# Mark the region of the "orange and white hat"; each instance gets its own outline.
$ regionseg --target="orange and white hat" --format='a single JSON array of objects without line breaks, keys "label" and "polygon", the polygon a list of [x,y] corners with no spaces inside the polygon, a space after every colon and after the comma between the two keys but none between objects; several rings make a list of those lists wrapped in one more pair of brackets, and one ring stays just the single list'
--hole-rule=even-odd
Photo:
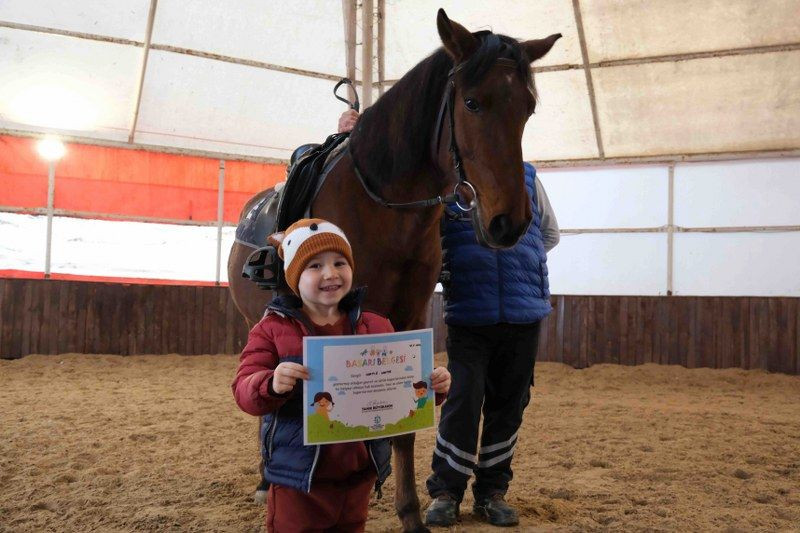
[{"label": "orange and white hat", "polygon": [[277,247],[278,255],[284,262],[284,269],[288,286],[294,293],[299,295],[298,287],[300,275],[311,258],[320,253],[328,251],[334,251],[342,254],[346,259],[353,270],[354,264],[351,247],[343,231],[333,223],[317,218],[312,219],[302,219],[289,226],[284,232],[271,235],[268,240]]}]

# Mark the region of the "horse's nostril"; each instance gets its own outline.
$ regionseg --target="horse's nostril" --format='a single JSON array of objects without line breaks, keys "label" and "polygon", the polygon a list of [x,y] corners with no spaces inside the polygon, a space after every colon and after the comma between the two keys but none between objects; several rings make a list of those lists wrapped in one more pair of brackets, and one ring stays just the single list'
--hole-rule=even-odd
[{"label": "horse's nostril", "polygon": [[513,230],[513,225],[510,216],[502,214],[494,217],[491,221],[489,227],[489,233],[496,243],[505,246],[512,244],[516,241],[517,236]]}]

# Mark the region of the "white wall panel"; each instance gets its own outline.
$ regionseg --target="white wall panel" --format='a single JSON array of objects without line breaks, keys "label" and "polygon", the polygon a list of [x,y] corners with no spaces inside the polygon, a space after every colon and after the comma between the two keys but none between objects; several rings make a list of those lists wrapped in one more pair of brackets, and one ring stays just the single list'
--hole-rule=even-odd
[{"label": "white wall panel", "polygon": [[273,157],[288,158],[292,150],[301,144],[324,141],[325,137],[336,130],[339,115],[346,108],[331,95],[335,82],[247,67],[240,65],[152,50],[149,59],[136,138],[137,142]]},{"label": "white wall panel", "polygon": [[598,234],[562,235],[559,245],[548,254],[548,264],[551,293],[558,294],[615,295],[661,295],[666,293],[666,279],[667,251],[665,234],[649,233],[634,234]]},{"label": "white wall panel", "polygon": [[142,50],[134,47],[10,29],[0,27],[0,127],[14,129],[35,129],[39,127],[48,127],[85,136],[125,140],[134,109],[136,85]]},{"label": "white wall panel", "polygon": [[683,233],[675,235],[674,293],[678,295],[761,296],[800,296],[800,232],[782,233],[737,233],[715,234]]},{"label": "white wall panel", "polygon": [[0,269],[34,271],[43,272],[45,268],[46,242],[46,217],[5,213],[0,213]]},{"label": "white wall panel", "polygon": [[522,141],[524,159],[533,161],[542,160],[593,158],[598,156],[597,145],[584,72],[577,70],[570,71],[539,73],[535,76],[538,98],[536,110],[527,123]]},{"label": "white wall panel", "polygon": [[78,32],[116,37],[139,41],[144,41],[146,27],[150,4],[150,0],[73,0],[68,2],[40,0],[1,0],[0,5],[0,20],[38,26],[54,28]]},{"label": "white wall panel", "polygon": [[570,0],[560,0],[549,2],[524,2],[505,0],[494,0],[490,2],[466,2],[454,0],[444,0],[436,3],[425,0],[389,0],[386,7],[386,79],[398,79],[419,62],[442,45],[436,27],[437,12],[440,7],[445,9],[449,18],[461,24],[472,32],[487,29],[523,40],[542,38],[555,33],[562,33],[564,37],[558,41],[550,53],[534,64],[538,66],[571,63],[581,63],[581,54],[572,6]]},{"label": "white wall panel", "polygon": [[669,62],[593,69],[593,73],[599,118],[606,156],[703,153],[725,151],[784,149],[800,146],[800,116],[797,96],[800,92],[800,51],[792,51],[741,56],[721,57],[678,62]]},{"label": "white wall panel", "polygon": [[[190,226],[133,222],[78,219],[65,217],[54,217],[51,264],[51,271],[55,273],[91,276],[200,281],[216,281],[216,250],[217,228],[208,226]],[[0,268],[44,272],[46,241],[46,217],[4,213],[0,213]],[[223,227],[221,265],[221,282],[227,282],[227,264],[229,252],[234,241],[235,227]]]},{"label": "white wall panel", "polygon": [[231,248],[235,241],[235,237],[236,227],[223,227],[222,235],[221,248],[220,277],[220,281],[227,283],[229,279],[228,277],[227,268],[228,260]]},{"label": "white wall panel", "polygon": [[217,231],[215,227],[200,227],[118,221],[112,222],[56,217],[53,224],[52,272],[59,273],[104,276],[188,280],[213,280],[215,276],[216,244]]},{"label": "white wall panel", "polygon": [[153,30],[153,42],[277,64],[284,66],[345,76],[345,53],[342,6],[340,1],[295,0],[289,1],[239,0],[222,2],[215,0],[160,0]]},{"label": "white wall panel", "polygon": [[783,159],[779,160],[744,161],[686,164],[675,165],[675,224],[686,227],[800,225],[800,159]]},{"label": "white wall panel", "polygon": [[800,38],[800,4],[795,0],[677,0],[637,1],[581,0],[581,6],[589,56],[592,62],[618,59],[741,48],[798,42]]},{"label": "white wall panel", "polygon": [[566,169],[562,170],[544,169],[538,171],[538,175],[552,204],[560,228],[615,228],[658,227],[666,224],[668,220],[668,168],[663,166],[620,167]]}]

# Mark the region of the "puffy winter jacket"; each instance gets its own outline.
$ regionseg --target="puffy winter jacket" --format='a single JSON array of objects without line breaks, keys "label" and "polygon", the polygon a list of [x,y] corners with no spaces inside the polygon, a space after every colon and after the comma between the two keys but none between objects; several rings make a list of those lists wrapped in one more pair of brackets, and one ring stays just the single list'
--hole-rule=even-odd
[{"label": "puffy winter jacket", "polygon": [[[305,335],[315,335],[313,325],[300,310],[302,302],[294,296],[282,296],[272,301],[264,317],[250,332],[247,344],[242,353],[238,370],[232,386],[235,401],[243,411],[256,416],[263,416],[261,442],[264,461],[264,477],[266,481],[310,493],[315,468],[320,454],[320,446],[304,446],[303,441],[303,425],[302,384],[286,395],[278,395],[271,391],[270,383],[275,367],[282,362],[294,362],[302,364],[302,340]],[[360,303],[363,298],[363,289],[350,292],[338,305],[348,316],[354,334],[388,333],[394,331],[388,319],[371,312],[361,312]],[[388,439],[377,439],[364,442],[377,473],[376,490],[380,488],[391,471],[390,463],[391,451]]]}]

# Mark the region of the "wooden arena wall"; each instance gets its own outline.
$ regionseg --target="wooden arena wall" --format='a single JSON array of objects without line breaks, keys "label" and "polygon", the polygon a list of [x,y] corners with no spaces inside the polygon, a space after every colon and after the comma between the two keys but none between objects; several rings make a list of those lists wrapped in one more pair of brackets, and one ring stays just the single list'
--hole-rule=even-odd
[{"label": "wooden arena wall", "polygon": [[227,287],[129,284],[78,281],[0,278],[0,358],[16,358],[29,354],[85,353],[116,354],[198,354],[235,353],[242,350],[248,330],[229,295]]},{"label": "wooden arena wall", "polygon": [[564,296],[552,297],[554,309],[542,329],[538,360],[562,362],[577,368],[603,363],[632,365],[650,363],[681,365],[690,368],[698,367],[759,369],[790,374],[800,374],[800,298],[790,297]]},{"label": "wooden arena wall", "polygon": [[[673,364],[695,367],[760,369],[791,374],[800,374],[800,298],[764,297],[701,297],[573,296],[557,295],[552,298],[554,310],[543,325],[538,361],[557,361],[579,368],[601,363],[634,365],[646,363]],[[29,354],[85,353],[128,354],[180,354],[233,353],[241,352],[248,330],[233,304],[226,287],[128,284],[36,279],[0,279],[0,358],[16,358]],[[434,294],[429,307],[429,324],[434,330],[436,351],[444,351],[446,330],[442,318],[442,296]]]}]

